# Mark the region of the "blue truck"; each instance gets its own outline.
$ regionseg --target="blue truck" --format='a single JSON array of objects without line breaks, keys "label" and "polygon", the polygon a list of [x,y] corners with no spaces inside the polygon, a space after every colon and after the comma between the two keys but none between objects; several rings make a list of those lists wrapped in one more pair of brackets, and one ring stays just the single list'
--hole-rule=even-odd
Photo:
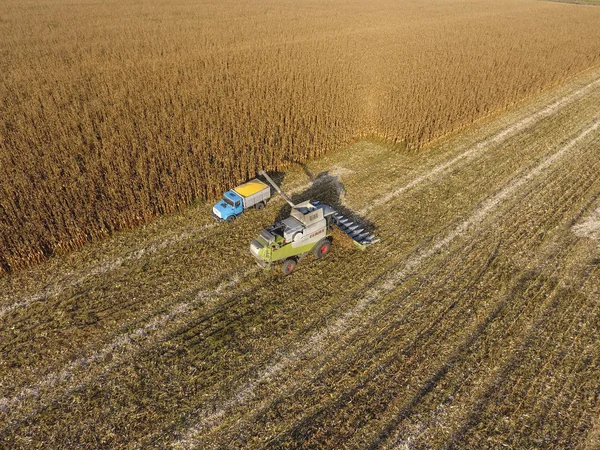
[{"label": "blue truck", "polygon": [[267,201],[271,195],[271,191],[270,186],[257,179],[254,179],[235,188],[224,193],[223,197],[213,208],[213,214],[214,218],[220,221],[225,221],[232,222],[246,210],[250,208],[261,209],[265,206]]}]

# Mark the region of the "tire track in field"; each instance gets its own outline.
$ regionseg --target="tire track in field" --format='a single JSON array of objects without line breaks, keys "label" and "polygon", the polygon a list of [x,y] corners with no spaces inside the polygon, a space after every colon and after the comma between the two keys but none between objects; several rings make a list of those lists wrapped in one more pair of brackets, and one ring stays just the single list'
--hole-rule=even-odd
[{"label": "tire track in field", "polygon": [[[0,320],[6,315],[16,310],[28,307],[29,305],[38,301],[45,300],[56,297],[67,289],[77,287],[93,277],[104,275],[112,272],[122,267],[124,263],[137,260],[149,255],[156,253],[193,237],[197,237],[204,238],[203,232],[211,230],[219,225],[217,222],[203,225],[193,232],[186,232],[168,236],[163,239],[153,239],[148,245],[128,252],[124,255],[105,261],[90,268],[88,272],[72,281],[67,281],[66,277],[50,286],[43,288],[39,293],[28,296],[10,305],[6,306],[0,308]],[[301,184],[291,188],[287,191],[291,194],[304,191],[309,188],[313,187],[326,181],[325,179],[317,178],[313,182]],[[336,176],[349,173],[342,168],[335,167],[331,175]],[[275,194],[272,203],[281,203],[282,199]],[[5,301],[11,297],[5,296],[0,300]]]},{"label": "tire track in field", "polygon": [[[74,367],[79,367],[81,364],[86,362],[86,358],[81,358],[73,362],[64,370],[58,373],[54,373],[45,378],[40,384],[27,389],[23,390],[21,394],[7,403],[6,399],[0,403],[5,405],[13,406],[29,394],[33,393],[35,396],[39,389],[48,386],[52,386],[59,382],[65,381],[66,377],[64,373],[69,374]],[[91,362],[101,359],[101,354],[110,353],[110,348],[120,341],[118,339],[104,348],[105,352],[101,350],[98,354],[93,354],[89,357]],[[172,241],[168,241],[161,246],[161,249],[166,247],[172,244]],[[307,184],[306,186],[301,186],[295,189],[302,190],[311,186],[311,184]],[[135,337],[137,332],[142,330],[138,330],[131,335]],[[141,255],[134,254],[134,257],[141,257]],[[213,225],[204,228],[212,228],[215,226]],[[120,338],[122,339],[126,339],[126,335]],[[153,329],[151,325],[149,329]],[[19,399],[19,401],[15,401],[15,399]]]},{"label": "tire track in field", "polygon": [[[561,208],[554,210],[545,223],[554,223],[562,217],[564,212],[568,209],[568,205],[573,205],[572,201],[577,201],[577,199],[582,197],[581,188],[573,189],[569,189],[569,191],[561,195],[561,181],[557,178],[553,178],[551,174],[547,176],[551,183],[545,184],[538,189],[539,191],[546,192],[551,185],[554,193],[547,197],[552,198],[558,195],[560,199],[556,202],[561,205]],[[532,211],[525,213],[521,210],[520,215],[524,217],[535,217],[548,212],[543,208],[539,211]],[[524,197],[519,202],[528,205],[535,204],[539,210],[541,204],[550,204],[546,200],[539,202],[531,201]],[[519,233],[510,233],[515,238],[506,238],[511,242],[524,242],[523,231]],[[532,237],[538,233],[533,231],[526,225],[514,228],[517,230],[526,230]],[[590,190],[597,186],[597,182],[593,181],[584,185],[585,192],[591,192]],[[581,170],[574,166],[570,172],[570,176],[573,180],[577,179],[576,174]],[[516,320],[508,324],[504,327],[507,332],[517,324]],[[537,265],[544,267],[548,266],[548,260],[545,259]],[[475,361],[470,365],[478,368],[479,362]],[[467,379],[476,375],[472,372]],[[592,174],[596,170],[593,165]],[[537,303],[538,300],[531,300]],[[451,397],[455,394],[448,394]],[[553,272],[555,274],[556,268]],[[555,244],[550,245],[555,246]]]},{"label": "tire track in field", "polygon": [[[582,196],[580,187],[576,189],[570,189],[571,192],[560,196],[559,202],[563,207],[563,212],[559,209],[552,212],[549,217],[544,223],[555,223],[557,216],[560,219],[563,215],[564,210],[568,209],[568,205],[573,205],[572,200],[579,198]],[[568,250],[554,244],[549,244],[553,247],[558,247],[555,249],[561,251],[552,256],[552,258],[557,264],[553,264],[554,268],[551,275],[544,275],[544,278],[555,279],[554,273],[555,275],[561,268],[558,263],[565,258],[565,251]],[[451,398],[455,396],[457,391],[465,389],[465,384],[468,380],[480,375],[479,372],[469,372],[464,380],[462,375],[460,375],[460,380],[455,382],[457,388],[448,393],[444,394],[447,398]],[[544,192],[547,190],[549,185],[553,185],[554,193],[550,196],[555,196],[561,192],[560,183],[557,179],[552,179],[550,183],[542,186],[537,190]],[[519,320],[523,320],[516,316],[514,321],[508,322],[503,326],[498,328],[504,330],[502,339],[500,340],[505,341],[507,336],[511,329],[515,327]],[[501,361],[506,361],[509,357],[508,361],[513,363],[506,363],[507,369],[501,369],[501,364],[499,363],[495,364],[495,372],[502,370],[508,371],[514,364],[516,360],[514,355],[500,358]],[[395,433],[397,437],[392,442],[391,446],[403,444],[402,440],[407,438],[406,436],[402,437],[399,430]],[[528,333],[530,334],[539,328],[539,324],[547,323],[542,320],[537,320],[536,318],[538,326],[531,323],[527,326]],[[516,343],[512,343],[513,348],[525,349],[530,347],[530,345],[520,344],[517,347],[517,343],[522,341],[526,338],[517,336]],[[597,186],[597,181],[592,181],[583,187],[586,193]],[[540,302],[548,303],[545,299],[536,297],[527,303],[532,304],[536,304]],[[473,367],[479,367],[481,363],[476,357],[475,360],[467,364]],[[571,178],[576,179],[575,175],[579,170],[576,165],[570,172]],[[549,265],[549,259],[544,258],[543,262],[536,264],[545,267]],[[512,242],[523,242],[523,238],[519,235],[516,239],[507,239]],[[537,212],[527,214],[520,214],[525,217],[538,216]],[[564,320],[569,308],[567,310],[563,311],[560,320]],[[529,227],[521,225],[514,229],[528,229]],[[513,396],[519,394],[506,394],[505,398],[513,398]],[[529,234],[533,236],[538,233],[529,229]],[[445,400],[438,400],[437,404],[445,404]],[[572,249],[576,242],[572,240],[571,245],[568,247]],[[535,202],[536,205],[547,204],[547,202]],[[498,376],[497,379],[502,380],[507,380],[502,376]],[[528,203],[528,200],[522,198],[521,202]],[[591,173],[593,173],[597,169],[592,166]],[[449,426],[445,425],[442,429],[447,430]],[[546,305],[544,310],[549,309],[551,306]],[[487,395],[484,395],[480,398],[487,399]],[[533,249],[538,244],[532,243]],[[544,228],[538,225],[537,229],[542,229]],[[524,325],[520,325],[518,329],[519,331]],[[482,354],[487,354],[485,351],[481,350]],[[542,208],[542,213],[547,211]],[[502,351],[506,354],[506,348]],[[475,404],[479,404],[481,402],[474,402]],[[439,430],[441,425],[437,427],[440,434]],[[546,177],[551,178],[551,174]],[[564,330],[564,328],[559,328],[560,330]],[[536,283],[531,283],[529,284],[533,285]],[[515,232],[510,234],[515,235]],[[505,317],[504,321],[507,321]],[[474,384],[474,381],[470,382]],[[446,433],[444,431],[440,433]],[[421,436],[417,436],[418,439]]]},{"label": "tire track in field", "polygon": [[[494,372],[480,389],[477,396],[473,399],[469,409],[462,420],[462,424],[449,436],[443,448],[453,448],[460,443],[466,444],[465,438],[469,430],[482,420],[482,416],[489,414],[488,407],[494,397],[498,397],[503,390],[503,386],[510,379],[509,375],[513,369],[519,366],[519,362],[528,356],[528,352],[546,349],[545,344],[551,341],[555,334],[564,332],[561,328],[548,326],[552,316],[559,305],[555,304],[557,292],[561,289],[558,284],[551,294],[544,300],[544,305],[540,314],[531,321],[521,333],[520,344],[496,365]],[[546,364],[557,355],[550,352],[547,362],[540,367],[532,381],[527,381],[528,389],[519,397],[523,399],[528,395],[530,390],[546,368]],[[549,328],[547,337],[543,339],[536,335],[545,327]],[[569,304],[560,320],[563,320],[567,312],[572,312]],[[582,313],[580,309],[573,320],[581,318],[577,315]],[[515,388],[523,377],[519,377],[513,389]],[[538,348],[538,341],[545,341]],[[519,408],[510,412],[515,415]],[[532,359],[536,353],[531,355]]]},{"label": "tire track in field", "polygon": [[[90,367],[107,360],[110,360],[93,379],[111,370],[128,357],[132,357],[144,348],[144,341],[148,342],[165,337],[170,332],[165,326],[170,323],[184,319],[199,306],[207,307],[207,313],[213,309],[223,294],[253,273],[259,271],[257,266],[240,275],[236,275],[232,279],[222,283],[215,289],[211,291],[197,291],[194,300],[176,304],[167,311],[155,317],[148,323],[127,334],[119,336],[101,349],[71,362],[60,371],[48,374],[39,382],[22,389],[16,396],[9,398],[0,398],[0,412],[10,413],[14,409],[21,409],[29,401],[40,398],[44,393],[43,391],[68,382],[77,383],[61,392],[62,396],[86,386],[86,381],[76,382],[79,377],[87,377],[86,373],[78,374],[77,372]],[[190,288],[177,296],[185,298],[198,288]],[[43,403],[50,403],[56,394],[54,390],[48,398],[44,399]]]},{"label": "tire track in field", "polygon": [[[442,239],[437,241],[430,247],[409,257],[403,268],[390,274],[382,280],[381,287],[370,288],[353,308],[345,312],[335,322],[309,337],[305,343],[296,346],[280,357],[278,361],[274,361],[255,378],[247,383],[214,412],[203,410],[197,411],[201,417],[200,421],[184,430],[181,437],[172,444],[180,448],[192,448],[198,445],[197,436],[205,430],[217,427],[224,416],[232,407],[245,402],[252,398],[256,387],[264,383],[273,381],[276,376],[300,359],[310,358],[322,352],[322,346],[328,340],[339,337],[342,333],[348,330],[349,323],[359,317],[367,307],[381,297],[393,291],[400,283],[419,269],[424,262],[445,248],[455,239],[464,235],[472,228],[482,223],[488,215],[514,194],[519,188],[537,177],[557,160],[570,151],[574,146],[600,127],[600,121],[596,121],[559,150],[546,158],[528,173],[510,182],[498,193],[486,201],[467,219]],[[585,88],[599,84],[600,80],[596,80]],[[429,177],[420,177],[424,180]]]},{"label": "tire track in field", "polygon": [[[440,322],[442,317],[446,314],[446,311],[441,311],[442,315],[438,317],[437,312],[431,317],[435,316],[435,320],[427,325],[426,329],[419,333],[418,337],[411,337],[410,341],[415,343],[415,340],[422,341],[421,336],[426,340],[431,340],[432,335],[443,333],[443,331],[439,330],[435,324]],[[385,312],[378,312],[377,318],[371,314],[368,319],[370,323],[377,326],[377,334],[387,334],[387,331],[384,331],[380,328],[381,320],[386,320],[386,314],[395,315],[396,311],[390,309]],[[397,360],[397,353],[405,354],[406,349],[394,351],[389,363],[383,363],[379,359],[375,371],[378,375],[383,370],[382,366],[387,367]],[[454,301],[447,309],[452,310],[452,314],[455,319],[446,319],[451,321],[462,316],[455,306],[458,302]],[[343,397],[347,401],[353,400],[352,401],[360,403],[356,396],[355,391],[351,391],[353,392]],[[314,430],[320,428],[316,426],[309,429],[302,428],[297,431],[299,434],[306,433],[306,435],[310,435],[310,430]],[[337,342],[338,348],[345,348],[354,344],[350,343],[345,338],[343,344],[338,340]],[[345,402],[340,401],[340,403],[335,403],[330,407],[335,410],[345,404]],[[307,419],[303,419],[300,424],[311,424],[313,420]],[[365,344],[362,351],[369,352],[370,344]],[[336,370],[339,374],[343,374],[344,372],[338,368],[338,363],[335,362]],[[279,412],[283,406],[275,400]],[[354,446],[357,448],[364,448],[364,443]],[[413,313],[409,311],[405,312],[403,307],[402,315]],[[313,367],[318,367],[320,363],[318,362],[313,362]],[[364,381],[356,382],[357,385],[364,386]],[[403,362],[401,366],[403,371],[407,371],[404,367],[406,363]],[[461,275],[454,275],[452,279],[461,278]],[[365,367],[361,365],[361,371],[367,372],[366,371]],[[344,356],[339,356],[340,360],[344,362]],[[313,376],[312,380],[318,379],[316,375],[311,375]],[[307,381],[305,384],[309,386],[313,383]],[[277,443],[269,445],[276,448]],[[231,431],[229,435],[233,435],[236,431]],[[239,434],[246,436],[246,432],[242,432]],[[321,424],[324,424],[326,419],[322,419]],[[252,422],[251,417],[245,421]],[[289,437],[291,432],[292,431],[287,431]],[[352,371],[352,366],[347,369]],[[373,347],[378,346],[374,342]],[[325,363],[329,366],[329,360]],[[253,407],[253,411],[256,411],[256,407]],[[337,416],[335,420],[340,420]],[[401,320],[399,319],[394,319],[394,321]],[[433,296],[430,293],[428,297]],[[335,351],[330,350],[333,354]],[[410,357],[409,361],[414,358]],[[253,413],[254,414],[263,414],[261,413]],[[409,369],[407,373],[411,373]],[[327,396],[324,400],[328,400]],[[423,343],[419,346],[422,347]],[[469,325],[467,321],[466,325]],[[359,354],[361,350],[358,350]],[[310,390],[311,388],[306,388]],[[317,412],[316,414],[321,414]]]},{"label": "tire track in field", "polygon": [[[406,347],[400,350],[389,348],[387,352],[387,360],[378,359],[376,372],[387,370],[388,366],[398,365],[398,354],[406,355],[407,360],[399,365],[399,373],[391,368],[389,369],[393,375],[393,379],[412,378],[418,378],[431,379],[431,375],[426,375],[418,376],[418,371],[422,369],[419,362],[428,357],[423,355],[428,353],[426,343],[421,342],[423,339],[428,342],[439,342],[440,337],[443,340],[444,333],[450,333],[451,331],[438,326],[435,324],[424,322],[427,324],[418,338],[410,338],[407,348],[416,347],[415,342],[419,341],[419,352],[412,351],[408,355]],[[456,342],[453,346],[457,349],[461,349],[468,348],[475,339],[483,333],[486,328],[491,322],[510,302],[511,291],[502,295],[504,299],[501,305],[493,305],[481,311],[488,310],[483,316],[475,325],[469,321],[469,317],[479,317],[482,312],[466,314],[468,318],[463,317],[462,308],[466,308],[470,312],[470,307],[468,302],[462,302],[461,309],[457,309],[455,305],[460,305],[460,295],[457,295],[456,299],[447,307],[452,310],[452,318],[448,318],[443,322],[436,317],[436,322],[445,325],[452,323],[455,329],[459,329],[463,326],[471,331],[466,334],[466,338]],[[444,356],[446,363],[438,365],[443,369],[453,366],[461,353],[461,350],[453,350],[451,356]],[[427,393],[428,389],[432,387],[431,383],[426,383],[424,388],[415,394],[421,396]],[[421,295],[421,299],[425,299],[431,297],[436,298],[443,294],[427,294],[426,291]],[[434,380],[445,375],[441,370],[434,371],[435,375]],[[356,448],[366,448],[365,437]],[[413,398],[407,409],[417,402]],[[467,283],[472,289],[476,281]],[[436,289],[444,289],[442,282],[439,281],[440,286]],[[387,313],[393,314],[393,310],[387,310]],[[386,312],[382,312],[380,316],[385,317]],[[483,270],[487,278],[487,270],[484,268]],[[377,428],[377,426],[370,425],[369,428]],[[405,377],[400,376],[401,373],[406,373]],[[452,286],[450,292],[457,287]],[[386,420],[383,416],[380,420],[381,421]],[[362,385],[364,383],[361,382],[356,384]],[[378,323],[376,319],[372,323]],[[368,343],[364,345],[368,349]],[[469,287],[464,288],[465,292]],[[396,401],[392,400],[391,405]],[[463,292],[463,287],[459,289]],[[350,398],[355,398],[353,394]],[[450,279],[458,278],[455,276]],[[397,324],[392,327],[396,328]],[[442,355],[446,354],[442,351]]]},{"label": "tire track in field", "polygon": [[[441,352],[442,357],[441,362],[432,369],[426,368],[424,372],[419,363],[428,357],[422,354],[427,349],[421,349],[420,362],[416,360],[406,369],[403,365],[399,372],[393,375],[398,378],[398,373],[404,374],[404,378],[409,377],[416,377],[422,385],[419,389],[409,395],[407,400],[400,398],[392,399],[386,410],[388,418],[386,423],[385,415],[381,420],[384,424],[371,439],[368,448],[380,448],[388,437],[398,426],[403,421],[415,414],[415,410],[419,405],[427,411],[432,410],[423,405],[423,400],[431,395],[440,384],[446,384],[443,380],[448,378],[452,370],[461,362],[463,355],[471,349],[481,337],[490,332],[490,327],[494,322],[510,304],[513,289],[518,289],[518,283],[497,302],[484,309],[483,317],[472,324],[467,322],[463,324],[468,331],[453,343],[453,348],[449,355]],[[398,438],[392,447],[400,444],[415,443],[415,439],[424,432],[429,424],[424,425],[417,417],[417,425],[416,430],[403,436],[397,431]],[[440,421],[445,412],[438,409],[435,416],[431,421],[435,423]],[[438,343],[440,336],[451,330],[436,330]],[[535,286],[536,290],[542,289],[544,285]],[[393,364],[393,356],[388,363]]]},{"label": "tire track in field", "polygon": [[[575,191],[572,195],[563,200],[564,196],[561,199],[560,203],[561,205],[565,205],[570,204],[572,200],[576,201],[578,197],[581,197],[581,194],[579,192]],[[516,392],[515,391],[516,387],[519,383],[523,381],[523,375],[521,375],[516,381],[515,386],[512,387],[510,396],[507,394],[506,398],[514,398],[515,395],[518,396],[522,395]],[[554,189],[558,191],[560,191],[560,181],[554,179],[550,185],[555,184]],[[537,374],[534,378],[534,380],[530,382],[532,386],[541,375],[541,373],[537,373]],[[565,327],[559,328],[553,326],[551,329],[555,329],[563,330],[561,333],[565,333],[564,332]],[[561,315],[561,319],[559,320],[565,320],[564,318],[567,313],[565,310]],[[592,184],[586,189],[589,190],[595,185],[597,190],[597,183],[593,184]],[[577,285],[581,284],[582,286],[584,283],[583,281],[579,281],[577,282],[572,282]],[[557,210],[554,215],[561,215],[561,211]],[[589,307],[589,305],[584,304],[581,308]],[[551,353],[550,358],[557,356]],[[528,393],[531,388],[531,387],[527,390]],[[568,329],[570,329],[570,328],[572,324],[571,324]],[[576,173],[576,170],[572,171]],[[567,209],[565,206],[563,209]],[[592,173],[594,173],[593,170]],[[587,182],[587,177],[586,180]],[[552,338],[547,338],[550,339]],[[518,412],[518,407],[517,410]]]},{"label": "tire track in field", "polygon": [[[473,147],[450,160],[433,168],[427,173],[416,178],[409,183],[396,189],[390,193],[373,201],[366,207],[358,211],[358,215],[365,215],[374,208],[382,205],[405,192],[427,182],[433,182],[449,169],[464,159],[474,156],[486,147],[492,144],[497,144],[503,141],[511,135],[524,129],[551,115],[562,107],[572,102],[596,86],[600,84],[600,79],[596,79],[585,86],[555,102],[542,110],[528,116],[498,133],[492,137],[480,142]],[[201,229],[193,233],[184,233],[173,238],[168,239],[164,242],[133,251],[123,257],[118,257],[95,266],[86,274],[72,281],[65,284],[58,282],[51,288],[44,288],[40,293],[29,296],[11,305],[0,308],[0,319],[9,313],[17,309],[25,308],[31,304],[49,297],[55,297],[66,289],[80,285],[92,277],[109,273],[122,266],[124,262],[140,259],[147,254],[155,253],[203,231],[211,229],[219,224],[202,225]],[[290,193],[301,191],[313,186],[309,183],[290,189]]]},{"label": "tire track in field", "polygon": [[[105,360],[109,354],[119,353],[122,357],[127,352],[138,353],[141,349],[141,345],[134,345],[141,337],[145,337],[169,324],[185,318],[201,300],[212,296],[210,304],[215,304],[215,296],[221,295],[225,289],[231,289],[247,279],[258,271],[258,266],[241,274],[237,274],[230,280],[221,284],[218,288],[211,292],[200,291],[197,295],[197,299],[193,304],[187,303],[174,305],[170,310],[155,318],[149,323],[127,334],[122,334],[101,349],[93,352],[87,356],[78,358],[61,370],[45,375],[41,381],[23,388],[17,396],[0,398],[0,412],[22,407],[27,400],[40,397],[41,391],[75,379],[75,371]],[[168,247],[188,238],[197,233],[188,233],[184,235],[178,235],[176,239],[170,239],[152,248],[153,253]],[[311,187],[317,186],[327,181],[325,178],[317,178],[311,182],[299,185],[289,189],[290,193],[301,192]],[[128,260],[138,259],[149,252],[140,250],[132,252],[133,256],[128,258],[118,258],[119,265]],[[352,172],[335,166],[331,174],[335,176]],[[190,288],[183,293],[179,293],[178,297],[185,297],[197,288]],[[85,384],[80,383],[66,392],[72,392],[85,386]],[[219,224],[215,223],[202,227],[202,230],[212,229]],[[161,332],[156,335],[157,340],[168,333]],[[97,273],[87,275],[78,281],[81,282]],[[284,201],[279,197],[275,197],[275,201],[280,202]],[[29,303],[38,300],[31,297]],[[111,363],[109,367],[114,367],[117,363]],[[98,271],[104,274],[110,270]],[[205,313],[209,314],[211,310]]]},{"label": "tire track in field", "polygon": [[[112,352],[109,349],[113,346],[120,348],[119,342],[125,342],[128,336],[122,336],[102,349],[87,358],[81,358],[69,364],[66,369],[60,372],[48,375],[42,382],[24,390],[17,396],[12,399],[4,399],[0,400],[0,409],[3,405],[12,407],[16,404],[20,404],[24,398],[31,396],[35,397],[41,388],[50,387],[63,382],[70,378],[69,374],[73,369],[92,362],[102,360],[102,356]],[[176,242],[189,237],[191,233],[187,235],[175,240],[168,240],[151,250],[155,252],[174,244]],[[117,267],[109,266],[106,270],[106,262],[98,271],[88,274],[84,278],[86,279],[97,274],[107,273]],[[134,259],[140,259],[147,251],[135,251],[125,260]],[[592,83],[572,94],[567,98],[571,99],[574,95],[579,94],[599,81],[597,80]],[[130,336],[135,338],[138,333],[143,333],[143,327],[133,332]],[[310,183],[299,187],[294,190],[303,190],[312,185]],[[556,102],[551,106],[568,103],[565,98],[562,101]],[[431,180],[429,175],[426,177],[421,177],[421,181]],[[204,229],[208,229],[213,228],[216,224],[204,226]],[[116,264],[120,266],[122,262],[120,258],[116,260]],[[147,331],[152,331],[153,327],[151,322]],[[422,256],[426,258],[431,255],[428,253]],[[483,142],[491,143],[493,141],[489,139]],[[411,188],[417,185],[411,182]],[[25,306],[19,303],[16,307]],[[442,246],[447,245],[447,242],[443,242]],[[8,307],[12,310],[16,308],[14,307]],[[5,312],[1,310],[0,316]],[[241,279],[235,283],[240,283]],[[30,300],[29,303],[36,300]],[[454,239],[454,235],[450,240]],[[50,295],[57,295],[58,293]]]},{"label": "tire track in field", "polygon": [[[420,430],[420,427],[416,427],[417,432],[418,434],[422,432],[424,430]],[[531,307],[531,304],[537,304],[537,301],[528,302]],[[510,304],[505,301],[503,307],[507,306]],[[477,363],[474,363],[472,366],[477,367]],[[410,441],[408,442],[413,442],[412,438],[408,440]],[[439,418],[436,418],[434,422],[439,420]],[[552,214],[552,218],[553,217],[557,214]],[[507,331],[510,327],[506,327]],[[398,441],[397,441],[398,444],[402,442]],[[576,170],[576,169],[572,171],[573,172],[577,171]],[[547,262],[543,264],[546,266]],[[536,234],[532,232],[531,232],[531,234]],[[523,241],[519,240],[517,241],[521,242]],[[535,283],[532,284],[535,285]]]},{"label": "tire track in field", "polygon": [[[390,359],[390,363],[382,363],[380,358],[378,360],[377,367],[373,369],[378,374],[383,370],[382,365],[385,367],[392,364],[397,364],[397,360],[398,358],[397,354],[405,354],[406,349],[398,350],[396,349],[393,353]],[[433,323],[433,322],[427,325],[428,328],[422,332],[423,339],[427,340],[431,339],[431,335],[436,334],[438,335],[443,334],[445,332],[437,328]],[[369,317],[369,322],[374,325],[378,326],[377,330],[377,334],[383,334],[387,335],[387,331],[383,331],[379,326],[381,322],[380,323],[380,319],[386,320],[386,313],[378,313],[379,319],[371,315]],[[455,320],[461,316],[461,314],[455,307],[456,301],[448,308],[452,309],[452,314],[455,319],[446,319],[451,321]],[[353,402],[361,403],[355,394],[353,390],[351,393],[344,397],[346,401],[350,401],[351,398]],[[310,434],[310,430],[314,430],[318,428],[317,426],[308,429],[302,428],[297,432],[301,434],[305,432],[308,436]],[[410,376],[414,376],[410,369],[405,369],[405,365],[409,362],[404,362],[400,365],[402,371],[412,375]],[[358,441],[362,443],[355,445],[350,445],[350,447],[361,448],[365,448],[365,445],[363,441]],[[334,404],[331,408],[335,410],[346,403],[341,401],[339,404]],[[369,344],[365,344],[362,351],[369,352]],[[437,318],[437,313],[432,315],[432,321],[435,315],[435,322],[438,323],[441,321]],[[390,316],[396,314],[396,312],[392,310],[387,310],[387,312]],[[352,345],[347,342],[345,342],[342,347],[343,348]],[[359,386],[364,386],[364,382],[362,381],[355,383]],[[361,371],[366,372],[365,366],[361,365]],[[320,423],[324,424],[326,419],[321,418]],[[452,278],[456,279],[457,277],[460,278],[460,275],[454,275]],[[435,295],[430,294],[425,298],[430,297],[435,297]],[[338,417],[334,416],[336,420],[343,420]],[[414,342],[415,338],[411,337],[410,341]],[[312,363],[315,367],[319,364],[316,363]],[[374,425],[369,425],[369,428],[373,428]],[[402,309],[402,314],[405,314],[403,307]],[[394,377],[398,377],[399,375],[395,373]],[[417,340],[421,341],[421,337],[418,337]],[[344,370],[339,370],[340,375]],[[353,417],[351,411],[349,417]],[[460,329],[461,325],[458,325],[458,329]],[[423,347],[423,343],[418,346]],[[310,385],[310,381],[305,384]],[[344,423],[346,423],[345,418],[349,416],[345,416]],[[308,420],[309,425],[312,420]],[[469,326],[468,321],[465,325]],[[281,408],[281,405],[278,405],[278,408]],[[373,344],[373,348],[377,345]],[[360,354],[361,350],[357,350]],[[394,319],[395,322],[398,319]],[[273,445],[274,448],[277,445]],[[288,431],[287,433],[292,433]],[[335,365],[337,366],[337,362]]]},{"label": "tire track in field", "polygon": [[[533,124],[557,111],[562,107],[570,103],[600,83],[600,79],[597,79],[554,103],[542,110],[530,115],[493,136],[479,143],[474,147],[464,152],[447,162],[437,166],[429,172],[418,177],[407,184],[380,198],[375,200],[368,206],[359,211],[362,216],[377,206],[383,205],[392,199],[422,184],[435,182],[441,175],[457,163],[468,157],[473,156],[489,145],[500,143],[511,135]],[[46,289],[42,292],[26,298],[6,307],[0,308],[0,319],[7,314],[17,309],[25,308],[32,303],[51,297],[55,297],[66,289],[77,286],[81,284],[92,277],[112,272],[122,266],[124,262],[141,259],[144,255],[155,253],[198,234],[200,232],[214,228],[217,224],[203,225],[200,230],[190,233],[185,233],[169,238],[162,242],[140,249],[131,252],[127,255],[95,266],[90,272],[70,283],[56,285],[50,289]],[[323,180],[316,179],[313,183],[304,184],[290,189],[290,193],[306,190]]]},{"label": "tire track in field", "polygon": [[128,252],[127,254],[94,266],[84,275],[72,281],[68,282],[64,280],[57,282],[51,287],[47,287],[38,293],[24,298],[10,305],[0,308],[0,319],[15,310],[25,308],[35,302],[55,297],[61,294],[64,290],[78,286],[91,278],[112,272],[123,266],[124,263],[131,261],[138,260],[147,255],[153,254],[202,232],[214,228],[217,224],[206,224],[193,232],[188,232],[169,237],[158,243],[156,239],[148,245],[139,249]]},{"label": "tire track in field", "polygon": [[566,105],[573,102],[584,95],[591,90],[600,85],[600,79],[596,79],[583,87],[560,99],[541,110],[527,116],[516,123],[511,125],[487,139],[478,143],[473,147],[461,153],[450,160],[432,168],[430,171],[414,179],[410,182],[377,199],[371,201],[369,205],[358,211],[358,215],[366,215],[373,209],[383,205],[399,195],[420,185],[434,182],[443,174],[458,163],[475,156],[490,145],[498,144],[504,141],[512,135],[525,129],[533,125],[556,112]]}]

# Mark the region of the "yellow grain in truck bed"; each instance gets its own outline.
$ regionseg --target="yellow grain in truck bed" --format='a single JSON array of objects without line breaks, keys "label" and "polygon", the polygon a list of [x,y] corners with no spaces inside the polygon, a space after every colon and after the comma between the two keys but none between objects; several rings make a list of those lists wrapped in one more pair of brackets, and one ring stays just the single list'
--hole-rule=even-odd
[{"label": "yellow grain in truck bed", "polygon": [[247,197],[261,191],[268,187],[265,183],[257,179],[254,179],[235,188],[233,190],[243,197]]}]

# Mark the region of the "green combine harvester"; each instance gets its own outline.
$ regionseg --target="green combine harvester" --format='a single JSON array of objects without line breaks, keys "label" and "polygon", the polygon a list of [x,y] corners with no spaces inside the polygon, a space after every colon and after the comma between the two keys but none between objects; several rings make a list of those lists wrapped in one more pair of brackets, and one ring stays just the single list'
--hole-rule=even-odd
[{"label": "green combine harvester", "polygon": [[269,269],[277,263],[281,263],[282,272],[286,275],[292,273],[299,261],[305,256],[311,253],[318,259],[325,257],[330,252],[332,240],[331,236],[332,228],[336,226],[350,237],[359,248],[363,249],[379,241],[376,237],[341,215],[331,206],[317,202],[306,201],[296,205],[290,199],[273,181],[265,172],[261,170],[261,174],[288,203],[293,208],[289,217],[268,227],[260,232],[259,236],[252,240],[250,249],[258,264],[265,269]]}]

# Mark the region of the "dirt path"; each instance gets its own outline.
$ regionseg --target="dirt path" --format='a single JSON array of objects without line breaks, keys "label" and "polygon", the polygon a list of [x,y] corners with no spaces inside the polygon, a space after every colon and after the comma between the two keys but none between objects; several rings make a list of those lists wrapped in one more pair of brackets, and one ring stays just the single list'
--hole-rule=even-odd
[{"label": "dirt path", "polygon": [[283,202],[275,202],[262,212],[253,212],[231,225],[207,222],[209,207],[201,205],[176,217],[165,218],[142,231],[125,233],[103,244],[2,281],[5,294],[0,300],[1,344],[0,442],[19,449],[42,443],[49,446],[221,448],[290,447],[412,448],[489,446],[542,447],[582,445],[590,440],[600,404],[594,390],[600,377],[600,353],[594,344],[599,322],[600,249],[595,234],[600,195],[599,130],[600,74],[589,73],[506,114],[438,144],[424,155],[395,153],[371,143],[361,143],[286,174],[283,185],[298,198],[320,198],[374,223],[383,242],[363,253],[339,241],[329,259],[303,262],[297,273],[283,280],[278,273],[259,273],[246,250],[248,241],[283,210]]}]

